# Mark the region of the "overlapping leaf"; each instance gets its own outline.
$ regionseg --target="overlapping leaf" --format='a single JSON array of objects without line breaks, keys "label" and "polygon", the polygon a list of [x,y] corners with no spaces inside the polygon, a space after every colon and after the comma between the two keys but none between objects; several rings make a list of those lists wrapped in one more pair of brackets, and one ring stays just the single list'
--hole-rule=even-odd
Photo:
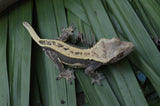
[{"label": "overlapping leaf", "polygon": [[31,52],[31,39],[29,35],[28,37],[28,33],[24,28],[22,24],[23,21],[26,21],[31,22],[32,16],[32,3],[31,1],[27,1],[17,5],[17,7],[9,11],[9,29],[8,48],[8,68],[9,78],[10,96],[10,101],[12,106],[28,106],[29,104],[29,98],[30,82],[30,78]]},{"label": "overlapping leaf", "polygon": [[7,66],[7,54],[6,56],[7,48],[7,27],[8,23],[7,19],[8,19],[7,15],[5,16],[1,16],[0,19],[0,92],[1,90],[0,95],[0,106],[4,106],[6,105],[10,106],[10,102],[9,87],[8,77]]},{"label": "overlapping leaf", "polygon": [[[144,73],[147,75],[159,94],[160,94],[160,88],[159,90],[160,84],[159,80],[160,82],[159,75],[160,74],[159,67],[160,55],[158,50],[154,44],[146,30],[141,22],[135,13],[131,6],[127,0],[123,0],[119,2],[117,1],[106,1],[108,4],[111,10],[117,19],[122,29],[130,41],[132,41],[135,45],[135,51],[137,56],[131,57],[136,61],[132,61],[137,65],[137,67],[141,68]],[[140,66],[143,66],[143,63],[140,63],[139,64],[140,61],[144,61],[147,66],[150,69],[146,70],[143,70],[144,69]],[[142,59],[143,59],[145,60],[141,60]],[[148,71],[149,70],[151,71]]]}]

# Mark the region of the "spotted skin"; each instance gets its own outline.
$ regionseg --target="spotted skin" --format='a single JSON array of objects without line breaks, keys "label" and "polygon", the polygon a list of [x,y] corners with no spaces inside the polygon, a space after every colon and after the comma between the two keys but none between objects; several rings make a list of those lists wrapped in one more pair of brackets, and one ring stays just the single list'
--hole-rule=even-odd
[{"label": "spotted skin", "polygon": [[61,36],[56,39],[51,40],[49,39],[40,39],[39,37],[31,26],[27,22],[23,22],[24,27],[27,29],[31,36],[38,45],[42,47],[44,51],[51,59],[56,65],[60,73],[56,80],[58,80],[62,78],[64,78],[70,83],[71,83],[71,79],[73,79],[76,77],[73,75],[73,71],[64,68],[64,65],[67,65],[74,68],[85,68],[85,73],[92,78],[92,84],[96,83],[100,85],[103,85],[99,82],[105,77],[101,74],[103,73],[99,73],[95,72],[96,69],[103,65],[114,63],[120,60],[126,56],[132,51],[133,51],[134,46],[133,43],[125,41],[121,41],[119,38],[105,39],[100,39],[93,47],[86,49],[79,48],[68,44],[66,42],[69,38],[69,37],[73,35],[75,29],[72,25],[65,29],[66,28],[62,28],[62,32]]}]

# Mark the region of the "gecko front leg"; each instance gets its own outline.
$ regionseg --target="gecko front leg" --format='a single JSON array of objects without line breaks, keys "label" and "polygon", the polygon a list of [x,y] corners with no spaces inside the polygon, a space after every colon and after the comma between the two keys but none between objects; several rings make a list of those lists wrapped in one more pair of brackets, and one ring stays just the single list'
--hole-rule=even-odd
[{"label": "gecko front leg", "polygon": [[58,80],[62,78],[65,78],[71,85],[71,82],[72,84],[71,79],[75,79],[75,76],[73,75],[73,71],[70,71],[68,68],[66,71],[60,59],[56,53],[56,52],[53,51],[49,49],[44,48],[43,50],[45,51],[45,52],[51,59],[56,65],[60,73],[58,77],[56,79]]},{"label": "gecko front leg", "polygon": [[92,80],[91,84],[97,83],[98,85],[102,85],[100,81],[104,79],[104,77],[102,73],[95,72],[95,70],[101,66],[103,64],[99,63],[96,62],[96,63],[90,65],[85,69],[85,73],[92,78]]},{"label": "gecko front leg", "polygon": [[56,39],[64,42],[68,40],[70,36],[74,35],[74,30],[76,29],[73,25],[72,23],[68,28],[63,28],[61,29],[62,31],[61,35],[59,35],[61,36]]}]

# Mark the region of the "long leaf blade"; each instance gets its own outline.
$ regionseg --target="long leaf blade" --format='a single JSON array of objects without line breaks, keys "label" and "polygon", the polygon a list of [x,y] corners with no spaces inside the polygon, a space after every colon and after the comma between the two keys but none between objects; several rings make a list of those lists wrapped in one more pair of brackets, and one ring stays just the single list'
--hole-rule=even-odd
[{"label": "long leaf blade", "polygon": [[[133,72],[128,70],[131,70],[129,64],[127,63],[120,63],[122,64],[117,64],[112,67],[108,68],[112,71],[111,72],[113,75],[115,83],[117,83],[117,86],[119,91],[121,95],[121,97],[118,97],[122,99],[121,104],[131,105],[135,105],[135,103],[139,103],[136,105],[145,105],[147,104],[143,95],[142,92],[140,92],[136,90],[133,91],[132,87],[130,87],[130,82],[126,81],[124,77],[123,77],[124,75],[119,72],[123,72],[122,71],[127,74],[128,79],[134,79],[134,86],[138,89],[140,90]],[[116,34],[110,21],[109,18],[106,13],[101,3],[96,1],[97,0],[88,1],[82,0],[83,5],[87,15],[92,27],[95,30],[93,30],[99,39],[100,37],[106,36],[107,38],[111,38],[115,36],[116,36]],[[132,97],[136,94],[140,94],[140,98],[138,99]],[[124,90],[120,88],[121,84],[124,84],[124,86],[123,86],[125,90]],[[133,92],[130,92],[131,91]]]},{"label": "long leaf blade", "polygon": [[[160,81],[155,78],[158,78],[160,73],[159,68],[160,55],[159,52],[154,44],[146,30],[138,18],[134,11],[130,5],[127,0],[123,0],[119,2],[115,1],[106,1],[111,9],[111,10],[116,17],[120,24],[122,28],[129,40],[133,42],[135,45],[135,51],[137,56],[141,56],[147,63],[150,66],[148,67],[152,67],[153,70],[149,73],[145,70],[142,71],[147,75],[145,76],[149,76],[150,80],[156,89],[159,94],[160,94],[160,88],[159,90],[160,85]],[[153,74],[157,76],[156,77],[152,76]],[[137,63],[135,60],[133,63]],[[141,67],[140,64],[139,67]]]},{"label": "long leaf blade", "polygon": [[[58,32],[59,32],[59,36],[61,33],[61,28],[64,27],[66,28],[68,26],[67,24],[67,20],[65,12],[64,4],[63,0],[53,0],[54,7],[56,19]],[[63,90],[66,90],[67,100],[67,102],[66,100],[68,106],[75,106],[76,104],[76,98],[75,81],[72,81],[72,84],[70,84],[66,82],[66,88]],[[62,92],[61,89],[60,92]]]},{"label": "long leaf blade", "polygon": [[7,19],[8,19],[7,15],[5,16],[1,16],[0,19],[0,49],[1,47],[0,52],[0,92],[1,90],[0,95],[0,106],[10,106],[10,102],[9,87],[8,77],[7,66],[7,58],[6,54],[7,48],[7,29],[8,23]]},{"label": "long leaf blade", "polygon": [[12,106],[28,106],[29,104],[29,99],[30,81],[30,70],[31,52],[31,39],[29,35],[28,37],[28,33],[24,28],[22,24],[23,21],[26,21],[31,22],[32,12],[32,2],[30,1],[25,1],[27,2],[23,2],[23,4],[17,5],[17,7],[9,12],[9,39],[8,50],[9,54],[8,56],[9,62],[8,62],[10,89],[10,97]]}]

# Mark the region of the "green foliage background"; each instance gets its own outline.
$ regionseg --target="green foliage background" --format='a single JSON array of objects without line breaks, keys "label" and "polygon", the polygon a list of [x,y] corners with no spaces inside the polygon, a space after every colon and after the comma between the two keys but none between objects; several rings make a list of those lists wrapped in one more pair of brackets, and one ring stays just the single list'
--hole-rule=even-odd
[{"label": "green foliage background", "polygon": [[[83,105],[92,106],[145,106],[149,105],[156,106],[160,105],[159,97],[160,93],[160,72],[159,68],[160,64],[160,53],[153,41],[158,42],[158,38],[160,35],[160,2],[157,0],[82,0],[44,0],[46,1],[38,0],[33,1],[29,0],[27,1],[22,1],[15,4],[3,13],[0,17],[0,106],[62,106],[71,106],[82,105],[80,100],[83,99]],[[30,36],[21,23],[24,21],[28,21],[34,28],[41,38],[52,39],[57,38],[61,33],[61,27],[67,27],[72,23],[77,27],[77,31],[72,39],[74,42],[79,30],[79,32],[84,34],[84,40],[86,40],[90,43],[101,38],[109,38],[116,37],[133,42],[135,46],[135,50],[128,57],[117,63],[102,67],[98,70],[103,72],[105,76],[105,80],[102,81],[103,86],[91,85],[91,79],[84,74],[83,70],[78,69],[74,69],[77,78],[72,85],[68,84],[63,78],[59,81],[55,80],[58,75],[58,71],[54,64],[45,54],[39,46],[32,41]],[[146,76],[149,83],[138,81],[136,77],[139,71],[143,72]],[[78,96],[84,93],[85,97]],[[85,47],[85,44],[81,45]]]}]

